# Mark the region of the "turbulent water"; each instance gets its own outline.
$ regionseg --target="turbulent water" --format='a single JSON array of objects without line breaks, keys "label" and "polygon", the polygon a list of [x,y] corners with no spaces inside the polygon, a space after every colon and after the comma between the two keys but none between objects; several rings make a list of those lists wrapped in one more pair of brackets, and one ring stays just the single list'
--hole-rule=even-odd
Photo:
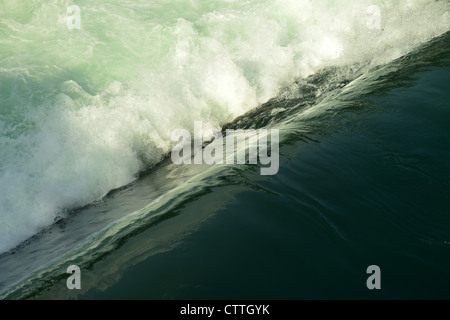
[{"label": "turbulent water", "polygon": [[[419,172],[427,182],[440,184],[441,201],[448,200],[449,180],[449,137],[448,106],[450,5],[447,1],[421,0],[399,1],[218,0],[214,1],[78,1],[80,28],[69,28],[74,14],[66,9],[76,3],[60,1],[18,1],[0,0],[0,229],[0,297],[30,297],[66,277],[59,273],[69,260],[90,268],[139,234],[179,214],[180,209],[210,193],[210,188],[233,186],[266,191],[267,198],[277,193],[279,203],[289,207],[290,199],[321,216],[332,228],[319,230],[326,236],[347,239],[346,230],[358,217],[344,215],[345,210],[362,203],[385,212],[395,208],[411,212],[411,221],[401,214],[388,218],[403,231],[421,220],[415,213],[421,205],[405,205],[406,194],[393,195],[393,187],[377,181],[377,176],[391,174],[397,187],[416,183],[404,175],[388,171],[398,166],[404,167],[413,175]],[[275,185],[266,189],[252,166],[175,166],[166,156],[174,145],[171,136],[175,129],[184,128],[193,131],[195,121],[202,121],[205,129],[278,128],[281,135],[280,175],[273,177]],[[313,180],[332,184],[335,170],[345,170],[345,182],[323,199],[326,187],[314,186]],[[379,168],[362,177],[357,164],[369,160],[355,155],[366,153],[376,157]],[[432,106],[407,115],[396,110],[405,100]],[[177,228],[160,231],[151,246],[157,253],[171,250],[160,246]],[[429,206],[431,212],[448,223],[448,210],[438,201]],[[330,136],[316,156],[298,151],[315,144],[325,136]],[[308,157],[325,171],[320,171],[311,164],[299,167],[289,164],[295,159],[308,162]],[[443,226],[441,243],[448,252],[449,232]],[[404,140],[386,139],[383,133],[395,136],[396,129],[404,134]],[[340,129],[352,135],[354,140],[338,139]],[[389,107],[388,116],[368,117]],[[264,208],[253,208],[260,213],[254,220],[264,219]],[[347,159],[333,158],[344,149]],[[300,199],[299,194],[307,194],[312,203]],[[415,87],[420,89],[405,92],[390,92]],[[428,127],[420,126],[425,120],[435,124]],[[135,256],[153,256],[136,250]],[[405,148],[416,139],[420,140],[412,148]],[[360,149],[348,147],[352,143],[365,147]],[[338,196],[338,189],[352,189]],[[339,227],[333,219],[347,222]],[[433,236],[422,236],[432,242]],[[370,167],[359,166],[361,172]]]}]

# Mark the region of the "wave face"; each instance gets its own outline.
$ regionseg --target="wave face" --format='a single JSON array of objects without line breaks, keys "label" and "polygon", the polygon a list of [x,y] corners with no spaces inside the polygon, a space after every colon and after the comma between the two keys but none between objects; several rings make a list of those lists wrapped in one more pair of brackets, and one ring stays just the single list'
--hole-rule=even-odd
[{"label": "wave face", "polygon": [[80,29],[69,29],[67,23],[71,15],[66,8],[73,3],[62,4],[58,1],[1,0],[0,20],[0,253],[10,250],[67,214],[72,209],[81,207],[103,198],[108,192],[134,181],[140,173],[160,162],[173,145],[170,138],[173,131],[178,128],[193,130],[194,121],[202,121],[205,129],[217,129],[280,94],[291,94],[287,87],[328,67],[339,67],[341,73],[359,74],[375,66],[387,63],[406,54],[423,43],[450,30],[450,11],[448,1],[421,0],[399,1],[367,1],[355,0],[337,1],[278,0],[218,1],[182,0],[172,1],[156,0],[147,3],[123,0],[114,3],[77,1],[80,11]]}]

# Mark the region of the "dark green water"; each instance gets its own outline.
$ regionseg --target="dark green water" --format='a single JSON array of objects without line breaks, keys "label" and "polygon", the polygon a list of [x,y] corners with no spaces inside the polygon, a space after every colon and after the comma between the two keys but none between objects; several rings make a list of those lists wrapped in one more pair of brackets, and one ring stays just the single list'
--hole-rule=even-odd
[{"label": "dark green water", "polygon": [[[149,258],[126,271],[119,282],[105,292],[88,292],[81,298],[200,298],[229,299],[390,298],[410,299],[425,298],[450,298],[450,266],[450,55],[447,44],[447,53],[434,57],[423,67],[399,70],[380,88],[359,99],[358,105],[325,117],[327,124],[317,123],[317,132],[306,133],[307,141],[292,138],[282,147],[281,170],[275,178],[264,180],[250,174],[244,176],[239,187],[217,187],[210,193],[181,209],[182,214],[205,214],[213,216],[173,250]],[[379,265],[382,272],[382,290],[374,292],[366,288],[366,270],[369,265]],[[215,209],[221,198],[227,199],[221,208]],[[152,237],[150,229],[141,236]]]}]

